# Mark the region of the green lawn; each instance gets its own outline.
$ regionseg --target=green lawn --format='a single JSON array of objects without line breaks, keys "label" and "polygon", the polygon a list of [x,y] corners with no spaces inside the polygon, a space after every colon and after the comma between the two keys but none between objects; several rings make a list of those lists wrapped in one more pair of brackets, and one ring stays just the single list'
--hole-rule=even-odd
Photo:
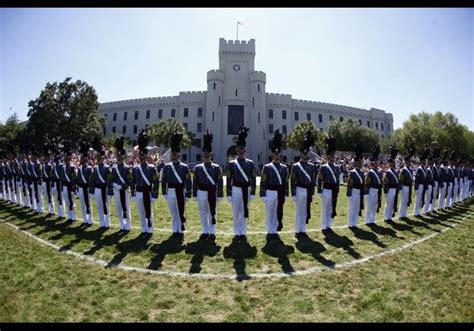
[{"label": "green lawn", "polygon": [[[346,228],[335,229],[335,234],[323,235],[320,231],[320,198],[316,196],[309,228],[309,239],[297,239],[293,236],[294,222],[294,205],[291,199],[285,203],[284,232],[279,240],[269,242],[265,239],[264,204],[258,199],[251,204],[248,230],[250,234],[248,244],[232,243],[232,225],[230,205],[226,200],[218,207],[217,244],[199,241],[200,227],[196,201],[187,205],[187,231],[183,242],[171,238],[169,214],[163,198],[156,201],[154,213],[156,230],[151,238],[142,238],[138,228],[125,235],[119,234],[116,219],[112,218],[113,227],[104,233],[96,225],[87,228],[45,217],[15,206],[0,202],[0,218],[67,250],[102,259],[112,266],[120,264],[157,270],[201,274],[220,274],[237,276],[238,280],[186,278],[126,271],[115,268],[105,268],[49,248],[17,231],[6,224],[0,223],[0,294],[0,321],[290,321],[474,321],[473,262],[474,204],[472,200],[450,210],[388,225],[382,222],[383,205],[377,219],[378,225],[372,228],[362,225],[354,232]],[[284,278],[248,279],[244,276],[255,273],[280,273],[345,263],[392,249],[435,233],[440,235],[405,250],[344,269]],[[335,226],[347,226],[347,200],[344,187],[341,192]],[[135,206],[133,212],[133,226],[139,226]]]}]

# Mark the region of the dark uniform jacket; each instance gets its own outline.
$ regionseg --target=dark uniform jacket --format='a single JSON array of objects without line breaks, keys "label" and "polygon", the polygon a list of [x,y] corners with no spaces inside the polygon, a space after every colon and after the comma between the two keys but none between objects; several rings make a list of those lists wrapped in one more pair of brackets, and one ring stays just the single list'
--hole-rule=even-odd
[{"label": "dark uniform jacket", "polygon": [[[162,195],[167,195],[168,187],[178,185],[180,184],[184,185],[185,191],[185,195],[187,198],[191,198],[192,188],[191,176],[190,171],[188,165],[182,162],[170,162],[164,165],[162,176]],[[173,163],[176,172],[181,180],[181,184],[175,175],[171,165]]]},{"label": "dark uniform jacket", "polygon": [[[260,197],[266,197],[266,189],[276,190],[275,186],[283,186],[285,191],[285,195],[288,196],[288,170],[286,165],[279,163],[274,163],[272,162],[264,165],[261,176],[260,189]],[[279,172],[281,180],[281,184],[276,173],[271,164],[273,164]]]},{"label": "dark uniform jacket", "polygon": [[[215,163],[202,163],[195,166],[193,170],[193,197],[197,197],[197,191],[201,185],[205,186],[216,186],[217,190],[217,197],[222,198],[223,196],[223,179],[221,167]],[[202,167],[206,167],[207,172],[214,182],[214,185],[211,182]]]},{"label": "dark uniform jacket", "polygon": [[[311,188],[311,194],[314,194],[314,188],[316,184],[316,174],[317,176],[316,168],[314,164],[310,162],[303,162],[301,161],[294,164],[291,169],[290,181],[291,187],[291,195],[294,196],[296,195],[296,187],[307,188],[309,185]],[[309,178],[302,172],[299,165],[301,165],[306,172],[309,176]]]},{"label": "dark uniform jacket", "polygon": [[247,158],[243,159],[236,158],[236,159],[228,163],[227,169],[226,188],[226,192],[227,196],[232,196],[232,186],[234,186],[234,182],[241,183],[245,183],[246,181],[242,175],[235,162],[238,162],[250,182],[249,184],[251,191],[250,195],[255,195],[256,189],[256,171],[255,166],[253,161]]}]

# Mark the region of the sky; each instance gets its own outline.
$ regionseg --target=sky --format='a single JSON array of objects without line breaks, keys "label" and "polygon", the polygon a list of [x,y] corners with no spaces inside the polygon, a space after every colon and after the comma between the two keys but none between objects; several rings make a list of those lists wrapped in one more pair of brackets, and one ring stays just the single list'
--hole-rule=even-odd
[{"label": "sky", "polygon": [[393,114],[395,128],[401,127],[412,113],[441,111],[454,113],[460,122],[474,132],[474,9],[469,8],[236,8],[27,8],[0,9],[0,123],[16,112],[20,120],[27,120],[28,102],[37,98],[47,82],[63,81],[67,76],[85,81],[96,89],[100,103],[137,98],[179,95],[179,91],[205,91],[207,71],[218,68],[218,39],[236,40],[236,21],[245,23],[239,29],[239,40],[256,39],[255,70],[264,71],[267,77],[266,92],[291,94],[293,98],[331,103],[368,109],[377,108]]}]

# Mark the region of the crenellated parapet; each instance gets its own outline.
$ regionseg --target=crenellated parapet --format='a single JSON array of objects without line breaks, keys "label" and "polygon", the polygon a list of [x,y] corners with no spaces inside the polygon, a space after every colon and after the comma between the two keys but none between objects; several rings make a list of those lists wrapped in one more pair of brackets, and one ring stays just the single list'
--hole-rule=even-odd
[{"label": "crenellated parapet", "polygon": [[244,54],[255,55],[255,38],[248,41],[242,40],[226,40],[223,38],[219,38],[219,53],[224,54],[235,53]]},{"label": "crenellated parapet", "polygon": [[249,73],[249,80],[252,84],[252,82],[256,82],[265,84],[266,82],[266,75],[264,72],[260,71],[254,71]]},{"label": "crenellated parapet", "polygon": [[224,72],[220,70],[211,70],[207,72],[207,81],[208,83],[213,81],[224,82]]}]

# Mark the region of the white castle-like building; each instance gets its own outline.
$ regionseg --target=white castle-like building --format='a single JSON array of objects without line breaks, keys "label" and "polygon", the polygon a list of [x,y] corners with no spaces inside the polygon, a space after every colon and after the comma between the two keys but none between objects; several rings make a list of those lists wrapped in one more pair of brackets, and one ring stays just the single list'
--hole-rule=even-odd
[{"label": "white castle-like building", "polygon": [[[179,120],[187,129],[195,134],[195,146],[181,151],[183,162],[196,163],[201,161],[201,150],[204,130],[209,129],[214,135],[213,145],[214,161],[220,164],[225,164],[234,144],[233,140],[242,124],[249,128],[247,140],[247,156],[258,164],[268,162],[270,154],[269,144],[275,130],[279,129],[282,134],[290,133],[293,127],[310,119],[319,130],[324,131],[331,120],[341,121],[345,118],[351,118],[372,129],[382,138],[390,138],[393,128],[393,115],[377,108],[364,109],[322,102],[294,99],[288,94],[266,93],[266,74],[261,71],[255,71],[255,40],[245,41],[219,39],[219,69],[207,71],[207,89],[203,91],[181,92],[176,96],[155,97],[100,103],[99,114],[107,119],[103,135],[117,134],[126,136],[135,142],[138,133],[152,124],[173,117]],[[283,153],[284,160],[293,160],[300,152],[287,148]]]}]

